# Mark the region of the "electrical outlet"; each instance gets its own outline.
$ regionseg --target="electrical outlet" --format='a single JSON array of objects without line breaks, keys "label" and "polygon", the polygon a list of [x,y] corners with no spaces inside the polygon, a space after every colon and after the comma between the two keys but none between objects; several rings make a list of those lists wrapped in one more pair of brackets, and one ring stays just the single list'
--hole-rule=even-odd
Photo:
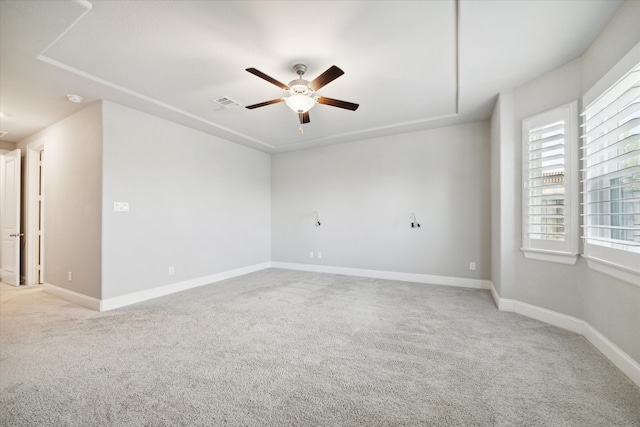
[{"label": "electrical outlet", "polygon": [[175,271],[175,267],[173,266],[169,266],[169,275],[174,275]]},{"label": "electrical outlet", "polygon": [[314,253],[312,250],[309,254],[310,259],[311,258],[314,258]]},{"label": "electrical outlet", "polygon": [[72,273],[70,270],[68,273],[68,281],[71,282],[72,280]]},{"label": "electrical outlet", "polygon": [[320,259],[322,258],[322,252],[318,252],[317,254],[317,258]]},{"label": "electrical outlet", "polygon": [[473,271],[477,270],[476,269],[476,262],[470,262],[469,265],[469,269]]}]

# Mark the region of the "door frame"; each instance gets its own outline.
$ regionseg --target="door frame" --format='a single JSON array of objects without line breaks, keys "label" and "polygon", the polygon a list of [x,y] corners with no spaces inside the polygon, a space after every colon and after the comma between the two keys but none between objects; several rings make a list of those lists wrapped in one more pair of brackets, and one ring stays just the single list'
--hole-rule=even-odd
[{"label": "door frame", "polygon": [[[42,205],[42,211],[39,215],[38,202],[40,181],[44,184],[45,180],[44,163],[40,166],[40,152],[44,150],[45,146],[45,139],[40,139],[26,146],[25,177],[25,248],[24,261],[25,285],[33,285],[44,283],[44,243],[45,237],[43,216],[44,218],[44,202]],[[38,259],[40,259],[40,281],[38,281]],[[40,230],[41,234],[40,244],[38,244],[38,232]]]}]

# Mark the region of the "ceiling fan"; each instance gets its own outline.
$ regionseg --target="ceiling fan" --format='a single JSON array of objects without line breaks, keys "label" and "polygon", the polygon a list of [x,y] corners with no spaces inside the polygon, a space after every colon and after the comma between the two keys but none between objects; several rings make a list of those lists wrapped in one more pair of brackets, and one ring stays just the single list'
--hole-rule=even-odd
[{"label": "ceiling fan", "polygon": [[293,68],[298,75],[298,79],[292,80],[287,86],[258,70],[254,68],[247,68],[246,71],[263,79],[284,90],[289,92],[290,96],[271,100],[256,104],[246,106],[247,109],[253,109],[282,102],[285,102],[294,112],[298,113],[300,124],[300,133],[302,133],[302,125],[310,122],[309,111],[316,103],[322,104],[354,111],[360,106],[358,104],[320,96],[315,92],[345,73],[340,68],[334,65],[310,82],[301,78],[308,68],[303,64],[296,64]]}]

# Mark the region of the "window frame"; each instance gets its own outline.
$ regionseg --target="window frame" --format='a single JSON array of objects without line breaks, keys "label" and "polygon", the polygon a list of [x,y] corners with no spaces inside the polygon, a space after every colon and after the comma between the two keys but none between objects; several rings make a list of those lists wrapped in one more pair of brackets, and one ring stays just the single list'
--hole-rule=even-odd
[{"label": "window frame", "polygon": [[[578,100],[566,104],[526,118],[522,120],[522,239],[522,250],[525,257],[529,259],[572,265],[576,263],[580,254],[579,241],[579,182],[578,111]],[[530,129],[535,129],[558,122],[564,120],[563,156],[564,168],[564,205],[564,239],[560,241],[537,239],[529,239],[530,213],[529,209],[532,196],[529,192],[531,179],[530,174],[532,161],[529,157],[529,137]]]},{"label": "window frame", "polygon": [[[588,267],[591,269],[640,287],[640,253],[619,248],[599,245],[588,241],[586,228],[588,224],[585,216],[583,237],[583,256],[587,261]],[[589,107],[607,94],[619,83],[640,65],[640,44],[638,44],[617,64],[583,96],[583,103],[584,107],[581,114],[585,123],[584,116]],[[586,208],[587,194],[586,180],[584,176],[581,180],[583,195],[583,215],[587,214]],[[586,140],[582,142],[581,149],[585,146]]]}]

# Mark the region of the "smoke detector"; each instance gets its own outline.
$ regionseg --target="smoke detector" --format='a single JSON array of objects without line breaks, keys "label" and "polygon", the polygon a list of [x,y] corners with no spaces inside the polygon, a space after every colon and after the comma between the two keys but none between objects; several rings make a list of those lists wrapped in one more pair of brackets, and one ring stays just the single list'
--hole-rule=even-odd
[{"label": "smoke detector", "polygon": [[70,102],[76,103],[80,103],[84,100],[81,96],[73,94],[68,94],[67,97]]}]

